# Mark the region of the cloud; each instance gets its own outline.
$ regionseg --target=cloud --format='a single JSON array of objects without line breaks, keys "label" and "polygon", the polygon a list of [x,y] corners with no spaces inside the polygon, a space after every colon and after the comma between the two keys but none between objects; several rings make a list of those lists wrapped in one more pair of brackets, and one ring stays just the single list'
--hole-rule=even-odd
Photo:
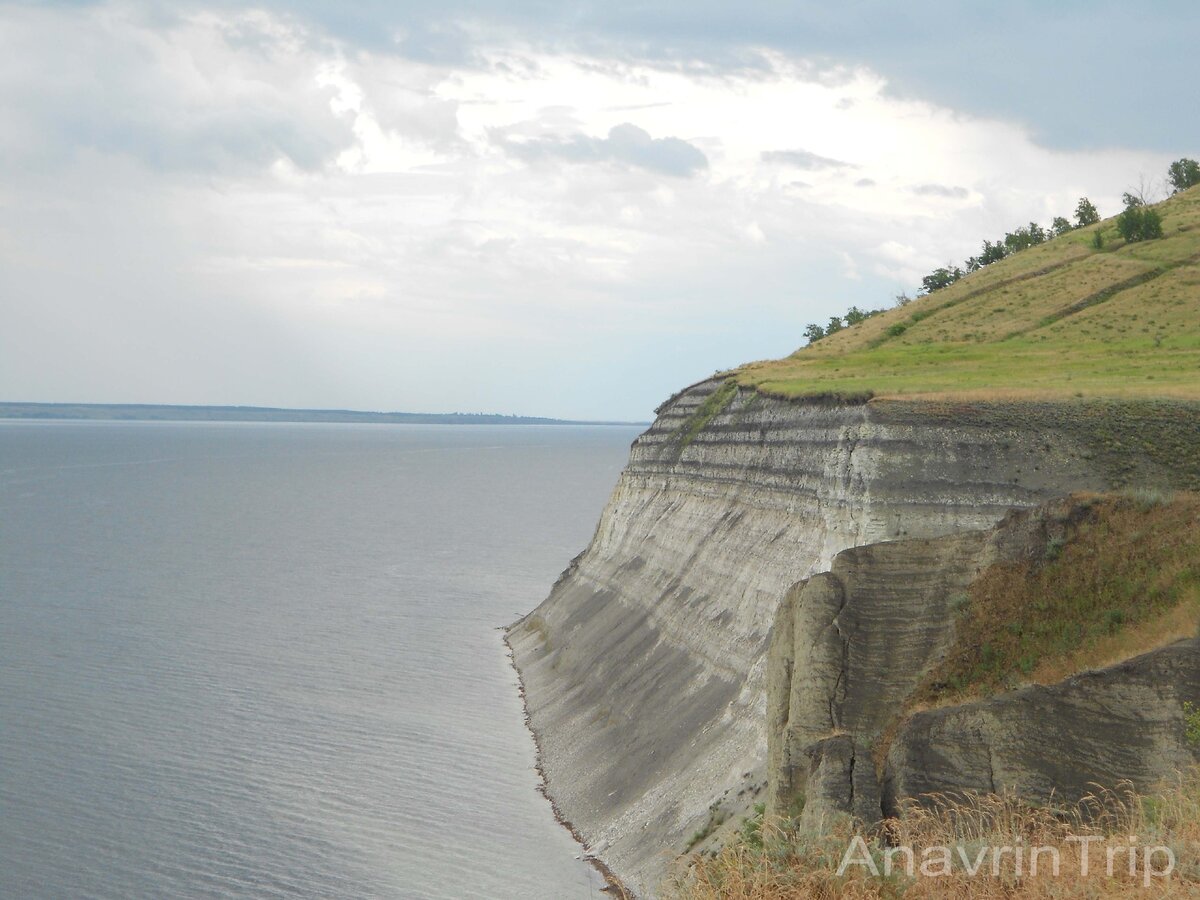
[{"label": "cloud", "polygon": [[[1064,0],[1058,3],[1018,0],[1000,8],[941,0],[828,4],[748,0],[735,6],[716,0],[589,0],[561,5],[535,0],[365,0],[350,4],[336,0],[263,0],[257,6],[304,23],[354,49],[445,65],[473,65],[487,48],[523,40],[545,53],[574,53],[666,65],[705,65],[720,73],[754,67],[757,50],[766,49],[794,57],[830,60],[850,68],[866,66],[886,77],[894,96],[927,98],[944,106],[1024,124],[1039,140],[1052,146],[1082,148],[1137,146],[1176,154],[1195,151],[1195,128],[1172,91],[1148,91],[1140,78],[1115,79],[1100,92],[1088,73],[1120,59],[1154,59],[1156,84],[1189,84],[1194,77],[1193,35],[1200,32],[1200,6],[1190,0],[1169,0],[1141,5],[1113,0]],[[239,12],[245,5],[231,0],[141,0],[162,15],[208,9]],[[46,4],[76,10],[99,4],[76,0]],[[971,40],[946,40],[967,34]]]},{"label": "cloud", "polygon": [[669,176],[688,177],[708,167],[708,159],[701,149],[678,137],[653,138],[646,130],[625,121],[611,128],[604,139],[578,134],[567,137],[512,139],[498,133],[497,138],[501,145],[512,154],[527,160],[554,158],[577,163],[614,162]]},{"label": "cloud", "polygon": [[316,57],[302,48],[306,35],[285,22],[251,13],[226,19],[204,16],[158,23],[118,7],[103,14],[63,15],[39,9],[0,10],[4,18],[0,47],[7,71],[21,76],[0,78],[0,156],[10,165],[55,166],[83,153],[131,157],[156,170],[229,173],[261,170],[283,159],[302,169],[315,170],[331,161],[354,141],[350,123],[330,110],[331,90],[313,79]]},{"label": "cloud", "polygon": [[[713,370],[793,351],[805,324],[859,307],[877,308],[938,264],[975,253],[979,238],[1069,211],[1086,194],[1106,213],[1119,211],[1119,193],[1138,172],[1162,171],[1173,156],[1142,150],[1048,152],[1023,125],[897,95],[877,69],[818,63],[768,46],[744,52],[765,10],[751,0],[749,22],[717,3],[693,5],[694,20],[663,6],[680,35],[652,24],[641,7],[572,6],[595,31],[546,6],[547,25],[514,36],[480,22],[533,23],[533,6],[363,2],[345,14],[318,0],[266,5],[265,11],[138,2],[6,5],[0,4],[0,397],[41,400],[244,403],[430,410],[499,409],[554,415],[619,418],[642,417],[673,389]],[[912,185],[972,185],[970,204],[919,198]],[[449,44],[423,58],[409,45],[440,22]],[[853,161],[857,168],[816,165],[813,160]],[[875,184],[861,191],[853,181],[868,172]],[[770,163],[781,152],[813,154]]]},{"label": "cloud", "polygon": [[797,168],[809,170],[855,168],[853,164],[840,160],[819,155],[803,149],[779,150],[765,151],[761,154],[761,158],[764,162],[788,165]]},{"label": "cloud", "polygon": [[966,199],[969,195],[969,190],[959,186],[950,186],[933,183],[928,183],[915,186],[911,188],[912,193],[921,196],[940,197],[952,199]]},{"label": "cloud", "polygon": [[[744,71],[757,65],[762,48],[799,58],[830,60],[849,68],[865,66],[885,76],[895,97],[922,97],[948,107],[1023,124],[1042,142],[1059,148],[1140,147],[1176,154],[1195,152],[1195,129],[1172,90],[1147,90],[1144,78],[1115,79],[1100,92],[1087,74],[1121,59],[1154,59],[1156,84],[1189,84],[1194,78],[1194,35],[1200,32],[1200,6],[1190,0],[1169,0],[1141,5],[1113,0],[1064,0],[1055,4],[1025,0],[996,7],[939,0],[829,4],[748,0],[735,6],[716,0],[583,0],[563,5],[534,0],[364,0],[350,4],[336,0],[264,0],[256,6],[302,23],[352,49],[446,66],[476,66],[487,48],[523,40],[544,53],[573,53],[671,66],[707,67],[716,73]],[[245,6],[232,0],[141,0],[161,17],[211,10],[239,13]],[[86,0],[47,0],[37,5],[77,10],[103,5]],[[946,40],[968,34],[971,40]]]}]

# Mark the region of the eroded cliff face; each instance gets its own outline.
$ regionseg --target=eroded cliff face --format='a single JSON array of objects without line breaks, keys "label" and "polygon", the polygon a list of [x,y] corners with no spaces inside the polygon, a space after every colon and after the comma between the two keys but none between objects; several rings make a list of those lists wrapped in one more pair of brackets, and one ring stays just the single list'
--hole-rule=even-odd
[{"label": "eroded cliff face", "polygon": [[1186,709],[1200,704],[1200,638],[1182,639],[1114,666],[1082,673],[1050,686],[1034,685],[986,700],[918,713],[905,720],[888,753],[881,797],[883,813],[893,815],[901,802],[933,793],[1010,791],[1033,802],[1073,802],[1103,786],[1113,788],[1126,779],[1143,792],[1200,760],[1200,748],[1187,738]]},{"label": "eroded cliff face", "polygon": [[1009,514],[993,528],[927,540],[904,540],[845,550],[835,558],[830,569],[792,587],[779,610],[768,654],[768,813],[798,816],[801,831],[822,832],[843,815],[868,824],[898,813],[904,802],[935,793],[1012,791],[1032,802],[1074,802],[1101,785],[1111,787],[1126,779],[1142,790],[1196,762],[1200,748],[1187,738],[1186,705],[1200,703],[1200,638],[1179,639],[1116,665],[1082,673],[1050,685],[1034,685],[976,701],[921,711],[923,688],[929,688],[959,633],[972,585],[995,565],[1036,573],[1051,549],[1069,543],[1072,528],[1093,515],[1088,501],[1065,500]]},{"label": "eroded cliff face", "polygon": [[[1156,464],[1113,450],[1106,416],[1068,422],[1052,414],[1029,416],[995,408],[891,403],[848,405],[783,402],[713,379],[687,389],[663,405],[653,426],[639,438],[589,547],[571,564],[543,603],[509,632],[550,796],[594,852],[638,893],[652,893],[668,863],[709,820],[710,804],[749,806],[762,783],[767,745],[767,644],[781,599],[794,583],[829,569],[835,555],[848,548],[905,538],[922,539],[990,526],[1008,511],[1076,490],[1104,490],[1121,481],[1169,478]],[[873,700],[858,697],[828,714],[844,728],[849,714],[873,723]],[[920,622],[934,622],[943,612],[933,607],[918,615],[911,643],[880,647],[881,654],[907,653],[921,642]],[[840,601],[833,586],[803,614],[821,618]],[[915,574],[945,562],[930,547],[931,558],[908,567]],[[819,687],[819,696],[853,690],[836,684]],[[825,761],[833,767],[839,748],[830,746]],[[832,641],[819,652],[836,657],[838,646]]]}]

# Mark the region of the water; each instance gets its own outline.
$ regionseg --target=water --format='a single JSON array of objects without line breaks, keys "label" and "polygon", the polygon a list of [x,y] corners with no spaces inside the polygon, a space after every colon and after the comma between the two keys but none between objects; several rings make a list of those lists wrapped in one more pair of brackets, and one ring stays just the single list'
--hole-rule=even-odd
[{"label": "water", "polygon": [[560,570],[586,544],[636,428],[0,422],[0,897],[20,898],[244,897],[565,898],[598,896],[598,879],[536,789],[533,751],[498,628],[539,602]]}]

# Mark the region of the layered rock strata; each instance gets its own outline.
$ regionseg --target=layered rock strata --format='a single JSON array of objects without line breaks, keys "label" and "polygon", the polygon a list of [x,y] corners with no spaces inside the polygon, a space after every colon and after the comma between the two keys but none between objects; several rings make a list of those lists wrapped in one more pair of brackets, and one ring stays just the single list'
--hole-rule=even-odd
[{"label": "layered rock strata", "polygon": [[[595,852],[638,893],[652,893],[668,863],[710,819],[714,801],[729,811],[752,802],[764,768],[767,739],[767,644],[781,599],[794,583],[829,569],[835,555],[848,548],[901,539],[923,539],[990,526],[1012,508],[1028,507],[1067,492],[1170,479],[1166,465],[1110,436],[1120,422],[1107,414],[1062,416],[1050,408],[902,403],[801,403],[776,400],[714,378],[683,391],[663,405],[654,424],[638,439],[588,548],[571,564],[541,605],[508,634],[525,687],[530,722],[539,739],[547,789],[562,813]],[[871,722],[875,704],[864,696],[861,712],[841,704],[842,728],[856,717]],[[831,746],[812,765],[833,770],[839,749]],[[827,593],[816,606],[840,603],[830,584]],[[933,557],[919,569],[940,565]],[[833,643],[820,651],[837,655]]]},{"label": "layered rock strata", "polygon": [[1039,563],[1049,547],[1062,546],[1073,519],[1087,514],[1086,504],[1060,502],[1010,514],[993,528],[927,540],[906,540],[850,549],[835,557],[830,570],[794,585],[779,610],[768,655],[768,812],[788,816],[802,804],[801,829],[820,832],[844,815],[868,824],[897,813],[903,802],[936,793],[1013,791],[1031,802],[1076,801],[1100,785],[1112,787],[1127,779],[1141,790],[1196,761],[1200,748],[1187,739],[1186,704],[1200,704],[1200,639],[1183,640],[1098,671],[1086,672],[1050,686],[1034,685],[986,700],[910,713],[909,704],[953,644],[971,584],[993,564]]}]

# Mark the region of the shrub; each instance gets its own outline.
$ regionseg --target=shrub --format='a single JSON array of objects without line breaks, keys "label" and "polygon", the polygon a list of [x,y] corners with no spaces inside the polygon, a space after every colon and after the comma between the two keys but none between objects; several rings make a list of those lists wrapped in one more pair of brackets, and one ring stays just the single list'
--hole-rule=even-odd
[{"label": "shrub", "polygon": [[1143,239],[1158,239],[1164,237],[1161,214],[1157,210],[1148,207],[1143,209],[1142,214]]},{"label": "shrub", "polygon": [[1174,493],[1151,487],[1138,487],[1123,491],[1121,495],[1129,500],[1143,512],[1148,512],[1154,509],[1170,505],[1175,499]]},{"label": "shrub", "polygon": [[1183,703],[1185,728],[1188,742],[1194,745],[1200,745],[1200,708],[1189,702]]},{"label": "shrub", "polygon": [[763,837],[762,830],[765,814],[765,803],[756,803],[753,808],[753,815],[744,818],[739,835],[741,841],[747,846],[760,851],[763,847]]},{"label": "shrub", "polygon": [[1125,196],[1126,206],[1124,210],[1117,218],[1116,224],[1118,232],[1126,242],[1131,243],[1163,237],[1163,232],[1161,215],[1155,209],[1144,204],[1139,198],[1127,193]]}]

